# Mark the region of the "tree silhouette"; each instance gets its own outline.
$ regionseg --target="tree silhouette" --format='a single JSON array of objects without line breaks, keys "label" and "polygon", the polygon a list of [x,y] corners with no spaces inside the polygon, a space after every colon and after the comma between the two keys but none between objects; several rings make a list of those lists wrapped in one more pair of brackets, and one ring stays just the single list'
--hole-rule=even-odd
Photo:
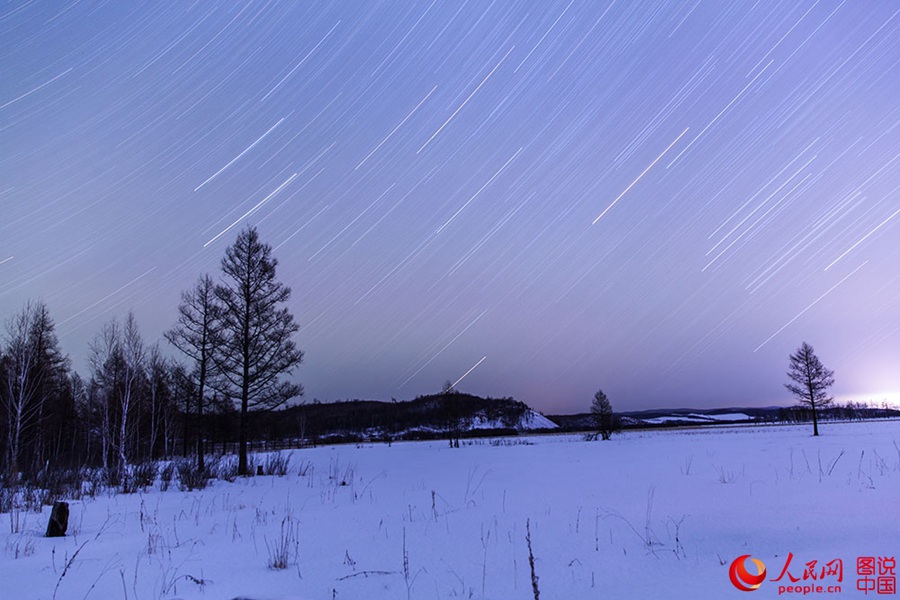
[{"label": "tree silhouette", "polygon": [[828,395],[827,390],[834,383],[833,372],[825,367],[816,355],[812,346],[804,341],[798,350],[789,356],[790,362],[787,374],[793,382],[784,385],[799,400],[802,405],[810,408],[813,416],[814,436],[818,436],[818,409],[826,407],[832,404],[833,398]]},{"label": "tree silhouette", "polygon": [[[203,434],[201,429],[207,383],[213,374],[215,343],[219,336],[219,320],[220,308],[216,301],[215,286],[209,275],[204,275],[198,280],[193,289],[182,293],[178,319],[176,325],[165,333],[166,340],[193,361],[193,369],[187,372],[194,378],[196,384],[195,421],[197,437],[196,448],[197,468],[201,471],[205,470]],[[189,413],[191,408],[186,407]]]},{"label": "tree silhouette", "polygon": [[55,332],[55,325],[44,302],[28,302],[20,312],[6,322],[6,349],[0,364],[0,413],[6,426],[5,463],[8,474],[14,476],[22,468],[40,468],[47,460],[56,458],[48,456],[47,447],[66,428],[65,424],[54,421],[54,417],[65,412],[63,404],[68,400],[62,395],[68,375],[69,361],[60,351]]},{"label": "tree silhouette", "polygon": [[604,440],[609,440],[613,432],[617,430],[617,420],[614,414],[612,406],[607,396],[602,390],[598,390],[595,394],[591,406],[591,413],[594,419],[597,432]]},{"label": "tree silhouette", "polygon": [[239,458],[239,474],[247,475],[248,410],[258,408],[275,408],[302,394],[302,386],[281,379],[301,363],[303,355],[291,338],[299,328],[290,312],[282,305],[290,298],[290,289],[275,280],[277,260],[271,256],[271,247],[261,242],[256,227],[248,227],[241,232],[232,246],[228,247],[221,264],[225,282],[214,289],[221,307],[221,322],[215,362],[222,379],[216,384],[224,393],[240,403]]}]

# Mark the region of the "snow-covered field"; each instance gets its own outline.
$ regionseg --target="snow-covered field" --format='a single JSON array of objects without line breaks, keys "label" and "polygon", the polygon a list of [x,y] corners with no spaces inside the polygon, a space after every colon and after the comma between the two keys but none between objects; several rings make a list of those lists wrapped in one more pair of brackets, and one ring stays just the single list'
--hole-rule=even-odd
[{"label": "snow-covered field", "polygon": [[702,415],[698,414],[681,414],[651,418],[641,419],[642,422],[652,424],[659,424],[673,422],[687,422],[706,423],[718,421],[749,421],[753,418],[743,413],[725,413],[721,414]]},{"label": "snow-covered field", "polygon": [[[900,423],[894,422],[823,424],[821,438],[811,438],[811,426],[726,427],[695,430],[629,432],[606,442],[586,442],[576,435],[465,441],[461,449],[449,449],[444,441],[331,447],[294,451],[288,477],[252,477],[229,484],[217,480],[204,492],[156,491],[73,502],[67,538],[42,538],[49,512],[28,515],[23,533],[10,534],[10,515],[0,515],[4,543],[0,561],[0,598],[151,600],[156,598],[355,599],[439,598],[534,599],[525,530],[529,527],[538,585],[542,599],[645,598],[745,598],[729,581],[729,564],[747,553],[767,566],[767,578],[752,598],[774,598],[792,575],[805,584],[842,585],[842,593],[810,593],[813,597],[846,598],[867,596],[857,589],[856,557],[893,557],[900,553]],[[270,568],[273,550],[285,542],[288,567],[280,570]],[[837,558],[842,560],[842,581],[818,571]],[[817,560],[817,581],[802,578],[808,562]],[[794,556],[785,575],[775,583],[790,554]]]}]

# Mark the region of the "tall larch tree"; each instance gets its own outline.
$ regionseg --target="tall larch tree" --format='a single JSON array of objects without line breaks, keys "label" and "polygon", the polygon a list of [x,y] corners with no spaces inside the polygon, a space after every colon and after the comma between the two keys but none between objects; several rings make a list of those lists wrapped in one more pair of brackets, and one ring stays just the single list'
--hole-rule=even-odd
[{"label": "tall larch tree", "polygon": [[214,353],[216,340],[220,338],[218,330],[221,310],[217,302],[214,283],[210,275],[204,275],[196,283],[193,289],[182,293],[178,319],[174,327],[165,333],[166,340],[190,359],[193,364],[189,373],[193,376],[196,386],[195,414],[196,450],[197,465],[199,470],[204,470],[204,438],[202,430],[202,420],[207,383],[214,374]]},{"label": "tall larch tree", "polygon": [[302,394],[302,388],[299,384],[282,379],[301,364],[303,355],[291,337],[300,329],[285,304],[290,297],[291,289],[276,280],[277,261],[272,255],[272,247],[260,241],[256,227],[249,227],[241,231],[233,245],[227,248],[222,262],[223,282],[214,289],[221,308],[221,325],[217,342],[216,365],[221,376],[219,388],[240,405],[239,454],[239,474],[248,475],[247,445],[248,439],[248,410],[264,408],[275,408]]},{"label": "tall larch tree", "polygon": [[832,404],[833,398],[828,395],[828,390],[834,382],[834,372],[824,367],[820,360],[816,355],[812,346],[804,341],[799,349],[789,356],[790,363],[787,375],[793,382],[784,385],[800,402],[804,406],[811,410],[813,419],[814,436],[818,436],[818,411]]}]

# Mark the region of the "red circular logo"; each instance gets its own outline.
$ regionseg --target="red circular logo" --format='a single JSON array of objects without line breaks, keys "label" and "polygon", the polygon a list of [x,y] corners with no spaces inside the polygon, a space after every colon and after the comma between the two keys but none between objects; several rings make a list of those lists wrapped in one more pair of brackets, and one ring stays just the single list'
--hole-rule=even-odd
[{"label": "red circular logo", "polygon": [[[737,589],[747,592],[757,590],[766,577],[766,569],[764,563],[758,559],[752,558],[749,554],[738,557],[731,563],[729,571],[730,580]],[[748,558],[755,565],[757,573],[756,575],[751,574],[746,567],[746,562]]]}]

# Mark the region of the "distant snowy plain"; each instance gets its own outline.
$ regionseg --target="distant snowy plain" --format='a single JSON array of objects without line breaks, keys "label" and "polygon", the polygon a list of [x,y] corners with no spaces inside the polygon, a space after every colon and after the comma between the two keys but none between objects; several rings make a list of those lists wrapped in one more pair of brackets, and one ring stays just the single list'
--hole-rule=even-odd
[{"label": "distant snowy plain", "polygon": [[[4,544],[0,559],[0,597],[7,599],[195,599],[326,600],[422,598],[533,599],[526,530],[528,524],[541,599],[648,598],[747,598],[729,581],[729,564],[746,553],[766,564],[768,577],[752,598],[778,598],[776,579],[791,552],[790,574],[799,578],[807,562],[843,560],[842,594],[809,594],[821,598],[865,598],[856,588],[855,559],[860,556],[900,555],[900,422],[822,423],[822,436],[813,439],[810,426],[743,426],[627,432],[605,442],[567,435],[468,440],[457,450],[440,441],[314,448],[292,451],[288,476],[242,478],[233,483],[215,481],[204,492],[152,489],[143,494],[103,496],[72,503],[68,537],[42,538],[50,510],[28,514],[23,533],[10,533],[10,515],[0,515]],[[284,543],[289,565],[281,570],[269,567],[273,550]]]}]

